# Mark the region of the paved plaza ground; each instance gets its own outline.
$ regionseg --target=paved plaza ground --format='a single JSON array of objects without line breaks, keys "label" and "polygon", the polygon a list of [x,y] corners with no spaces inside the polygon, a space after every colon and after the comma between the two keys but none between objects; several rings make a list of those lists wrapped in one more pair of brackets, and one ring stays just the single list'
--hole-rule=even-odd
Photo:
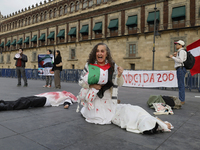
[{"label": "paved plaza ground", "polygon": [[[195,96],[200,96],[200,93],[196,90],[191,91],[186,90],[186,103],[180,110],[174,109],[174,115],[160,115],[159,118],[171,122],[175,128],[169,133],[160,133],[153,135],[146,135],[131,133],[112,124],[110,125],[100,125],[90,124],[86,122],[80,113],[76,113],[77,104],[72,105],[69,109],[63,109],[63,106],[55,107],[48,107],[25,109],[27,110],[4,111],[0,112],[0,150],[140,150],[181,150],[200,150],[200,98],[195,98]],[[56,89],[52,88],[50,89],[41,87],[45,84],[45,81],[39,80],[28,80],[28,87],[17,87],[17,78],[0,78],[0,99],[7,100],[15,100],[20,97],[34,95],[45,92],[56,91]],[[150,95],[167,95],[178,96],[178,91],[169,89],[168,90],[154,89],[137,88],[119,87],[119,98],[122,103],[127,103],[140,106],[153,115],[154,110],[149,108],[146,103]],[[59,91],[65,90],[74,94],[77,95],[80,89],[79,85],[76,83],[71,83],[61,82],[62,87]]]}]

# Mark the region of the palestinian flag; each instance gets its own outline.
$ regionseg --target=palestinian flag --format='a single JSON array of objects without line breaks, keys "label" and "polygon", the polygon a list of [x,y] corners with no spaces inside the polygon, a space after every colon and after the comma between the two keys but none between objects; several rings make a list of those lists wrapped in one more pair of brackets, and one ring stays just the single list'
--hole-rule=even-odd
[{"label": "palestinian flag", "polygon": [[48,54],[44,55],[38,55],[38,61],[41,67],[45,68],[46,67],[53,67],[53,65],[52,65],[54,62],[53,56],[54,57],[51,53],[50,55]]},{"label": "palestinian flag", "polygon": [[108,80],[108,69],[110,68],[110,64],[105,64],[107,65],[102,66],[95,64],[89,64],[88,66],[89,70],[88,77],[88,84],[106,84]]}]

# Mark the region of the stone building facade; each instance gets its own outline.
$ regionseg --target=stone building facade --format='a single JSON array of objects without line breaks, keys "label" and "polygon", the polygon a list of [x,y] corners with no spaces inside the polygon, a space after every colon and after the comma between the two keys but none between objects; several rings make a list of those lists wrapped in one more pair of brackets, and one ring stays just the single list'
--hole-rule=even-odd
[{"label": "stone building facade", "polygon": [[[155,0],[50,0],[47,2],[46,0],[37,4],[6,16],[0,15],[0,68],[15,68],[14,55],[18,52],[18,48],[22,47],[29,60],[27,64],[27,68],[37,68],[37,58],[38,54],[46,54],[47,49],[56,50],[60,50],[63,61],[63,69],[82,69],[88,58],[89,53],[96,44],[100,42],[106,43],[111,50],[112,56],[116,63],[125,69],[142,70],[152,70],[153,54],[154,22]],[[156,0],[156,28],[154,70],[169,70],[173,69],[174,63],[168,56],[175,51],[174,41],[181,39],[184,40],[187,45],[199,39],[200,19],[200,0]]]}]

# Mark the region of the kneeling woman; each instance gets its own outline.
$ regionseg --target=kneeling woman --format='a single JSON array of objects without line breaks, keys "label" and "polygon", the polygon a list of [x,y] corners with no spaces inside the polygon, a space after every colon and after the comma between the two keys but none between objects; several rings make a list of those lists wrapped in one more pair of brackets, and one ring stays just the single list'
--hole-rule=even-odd
[{"label": "kneeling woman", "polygon": [[[97,96],[93,95],[94,99],[88,105],[87,102],[88,97],[94,93],[86,94],[85,100],[82,99],[81,105],[85,106],[81,109],[81,112],[86,121],[90,123],[101,124],[110,124],[111,122],[124,128],[128,127],[128,131],[132,131],[138,130],[139,126],[138,127],[140,121],[144,122],[144,124],[142,123],[139,125],[145,126],[148,121],[146,121],[147,118],[154,121],[153,125],[147,128],[144,128],[141,132],[150,130],[156,127],[157,124],[161,125],[161,129],[165,128],[165,131],[169,130],[166,123],[163,122],[158,119],[153,117],[140,107],[128,105],[118,104],[117,103],[118,86],[122,86],[124,82],[122,75],[123,71],[123,67],[118,67],[112,59],[110,50],[107,45],[103,43],[99,43],[94,47],[89,55],[89,58],[82,72],[79,82],[80,86],[85,89],[90,89],[92,88],[98,90]],[[99,79],[94,79],[92,83],[85,82],[84,77],[87,75],[89,81],[89,77],[96,77]],[[107,77],[106,83],[102,84],[98,84],[105,74]],[[98,70],[91,66],[95,66],[103,70],[102,73]],[[83,97],[81,91],[78,97],[80,102],[80,97]],[[138,116],[135,116],[135,111],[140,111]],[[118,118],[122,112],[125,112],[119,117],[123,118]],[[133,111],[133,107],[138,108]],[[103,72],[107,69],[107,73]],[[92,108],[88,106],[92,104]],[[87,74],[90,74],[92,71],[92,75],[88,75]],[[130,121],[125,121],[130,118]],[[138,134],[141,131],[137,131]]]}]

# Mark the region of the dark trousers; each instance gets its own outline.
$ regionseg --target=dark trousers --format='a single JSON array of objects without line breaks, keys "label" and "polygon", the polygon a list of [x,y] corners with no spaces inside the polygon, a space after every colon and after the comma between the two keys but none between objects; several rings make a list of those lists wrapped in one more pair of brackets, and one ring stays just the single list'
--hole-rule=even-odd
[{"label": "dark trousers", "polygon": [[8,101],[0,100],[0,111],[11,110],[16,110],[27,109],[31,107],[43,107],[45,105],[46,101],[46,97],[45,97],[29,96],[27,97],[22,97],[15,101]]},{"label": "dark trousers", "polygon": [[22,77],[24,81],[24,85],[27,85],[27,80],[25,71],[25,67],[16,67],[16,71],[18,79],[18,85],[21,85],[21,74],[22,76]]}]

